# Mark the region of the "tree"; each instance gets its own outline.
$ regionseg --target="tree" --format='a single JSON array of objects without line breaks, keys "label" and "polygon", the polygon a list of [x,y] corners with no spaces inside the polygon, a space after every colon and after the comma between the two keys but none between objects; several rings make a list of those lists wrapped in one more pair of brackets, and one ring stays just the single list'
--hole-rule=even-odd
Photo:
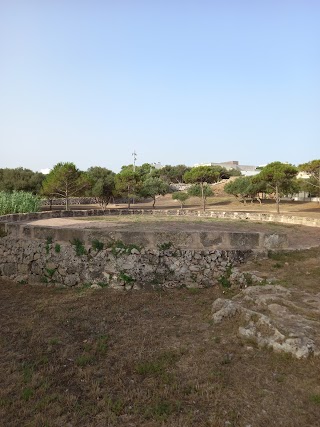
[{"label": "tree", "polygon": [[73,163],[62,163],[62,162],[55,165],[43,182],[41,193],[46,196],[52,198],[56,197],[65,199],[66,210],[69,210],[69,198],[82,195],[90,186],[90,182],[85,173],[80,171]]},{"label": "tree", "polygon": [[306,172],[310,177],[307,181],[309,187],[311,191],[309,192],[317,192],[318,194],[318,202],[320,205],[320,160],[313,160],[309,162],[299,165],[299,170]]},{"label": "tree", "polygon": [[140,178],[139,173],[128,167],[124,167],[115,177],[115,189],[116,193],[122,196],[127,198],[128,205],[128,209],[130,209],[131,199],[135,198],[138,194],[141,186],[141,182]]},{"label": "tree", "polygon": [[31,170],[20,167],[12,169],[8,168],[0,169],[0,191],[11,192],[16,191],[20,191],[31,192],[36,195],[41,189],[42,183],[45,177],[45,175],[39,172],[34,172]]},{"label": "tree", "polygon": [[228,194],[231,194],[242,201],[245,205],[247,199],[257,199],[261,205],[261,201],[257,194],[265,190],[265,183],[261,181],[262,182],[253,182],[252,177],[240,177],[232,181],[228,182],[224,187],[224,191]]},{"label": "tree", "polygon": [[[209,166],[199,166],[193,168],[189,171],[184,174],[184,178],[185,182],[194,184],[198,184],[200,189],[202,201],[202,207],[205,212],[205,205],[206,199],[204,189],[207,184],[215,182],[219,180],[220,175],[218,171],[213,168]],[[208,188],[206,191],[208,192]],[[190,195],[189,191],[188,192]]]},{"label": "tree", "polygon": [[188,195],[191,196],[200,197],[202,200],[202,205],[204,212],[205,210],[207,197],[213,196],[214,194],[212,188],[207,184],[202,185],[200,184],[193,184],[188,190]]},{"label": "tree", "polygon": [[153,200],[153,208],[155,208],[156,196],[159,195],[164,195],[168,193],[169,191],[169,187],[168,183],[167,183],[161,179],[156,177],[150,177],[145,180],[142,184],[141,190],[140,191],[140,195],[143,197],[151,197]]},{"label": "tree", "polygon": [[283,163],[276,161],[278,162],[273,162],[264,167],[259,174],[254,177],[253,182],[258,183],[264,182],[266,185],[267,191],[271,192],[275,194],[275,198],[277,209],[277,213],[280,213],[280,200],[282,195],[286,195],[292,193],[296,191],[295,179],[298,172],[297,168],[290,164]]},{"label": "tree", "polygon": [[190,197],[188,193],[181,191],[177,191],[172,194],[172,199],[177,200],[180,202],[181,208],[182,209],[187,199]]},{"label": "tree", "polygon": [[108,169],[101,167],[92,167],[87,170],[87,175],[91,183],[91,187],[87,192],[88,195],[93,196],[102,208],[106,208],[114,194],[115,186],[115,173]]},{"label": "tree", "polygon": [[159,169],[153,169],[152,174],[152,176],[157,176],[161,178],[163,180],[169,183],[183,183],[184,181],[183,177],[185,173],[191,169],[191,168],[184,165],[177,165],[175,166],[167,165]]}]

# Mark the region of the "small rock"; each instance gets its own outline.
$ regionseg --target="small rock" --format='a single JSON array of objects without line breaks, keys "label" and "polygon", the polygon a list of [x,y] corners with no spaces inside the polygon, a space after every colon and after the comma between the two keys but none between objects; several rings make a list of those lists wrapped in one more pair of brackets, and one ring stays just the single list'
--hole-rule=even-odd
[{"label": "small rock", "polygon": [[89,287],[92,289],[101,289],[103,288],[99,285],[97,284],[93,284]]}]

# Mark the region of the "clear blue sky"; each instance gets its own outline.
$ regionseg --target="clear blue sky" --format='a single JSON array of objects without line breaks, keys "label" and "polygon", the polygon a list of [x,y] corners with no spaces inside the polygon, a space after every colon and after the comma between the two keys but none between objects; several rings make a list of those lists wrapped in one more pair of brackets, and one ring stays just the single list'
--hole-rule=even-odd
[{"label": "clear blue sky", "polygon": [[52,166],[59,161],[72,161],[83,171],[91,166],[102,166],[118,171],[122,165],[132,163],[132,150],[138,153],[137,163],[188,164],[237,160],[244,164],[263,164],[276,160],[298,164],[320,157],[320,2],[316,0],[219,0],[114,0],[110,1],[80,0],[0,0],[0,167],[25,167],[35,170]]}]

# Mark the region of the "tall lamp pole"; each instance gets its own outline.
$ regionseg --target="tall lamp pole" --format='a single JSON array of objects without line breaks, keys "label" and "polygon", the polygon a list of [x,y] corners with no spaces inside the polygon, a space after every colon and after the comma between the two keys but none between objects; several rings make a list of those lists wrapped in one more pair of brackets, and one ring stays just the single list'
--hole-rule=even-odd
[{"label": "tall lamp pole", "polygon": [[133,153],[132,152],[133,160],[133,170],[135,173],[135,163],[137,159],[137,152],[136,154],[135,149]]}]

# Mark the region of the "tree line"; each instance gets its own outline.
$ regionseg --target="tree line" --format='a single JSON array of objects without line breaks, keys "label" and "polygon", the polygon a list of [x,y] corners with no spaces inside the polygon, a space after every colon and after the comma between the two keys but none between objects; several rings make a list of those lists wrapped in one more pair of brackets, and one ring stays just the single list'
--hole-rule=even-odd
[{"label": "tree line", "polygon": [[[180,201],[182,207],[190,195],[200,197],[203,210],[205,210],[207,198],[213,195],[212,184],[224,179],[228,179],[232,176],[239,177],[225,185],[225,191],[244,202],[255,199],[261,202],[261,194],[272,194],[276,202],[278,212],[281,197],[303,191],[320,196],[320,160],[313,160],[298,167],[285,163],[273,162],[262,168],[259,174],[252,177],[242,177],[237,169],[228,170],[219,166],[208,166],[188,167],[184,165],[167,165],[160,169],[156,169],[153,165],[146,163],[140,166],[130,165],[123,166],[120,172],[116,173],[104,167],[91,167],[86,171],[80,171],[73,162],[57,163],[47,175],[22,168],[10,169],[0,169],[0,191],[11,193],[15,191],[25,191],[51,200],[57,198],[65,199],[66,209],[69,209],[69,201],[70,197],[85,196],[95,198],[102,208],[106,207],[112,199],[120,197],[127,200],[128,208],[136,198],[152,198],[154,208],[157,195],[164,195],[171,192],[170,184],[175,183],[191,184],[187,191],[179,191],[172,194],[173,199]],[[308,173],[309,179],[298,180],[297,175],[300,170]]]},{"label": "tree line", "polygon": [[[90,168],[86,171],[80,171],[73,162],[61,163],[55,165],[47,175],[21,168],[11,169],[0,169],[0,191],[10,192],[15,191],[27,191],[51,200],[57,198],[64,198],[68,210],[70,197],[85,196],[95,198],[102,208],[106,207],[112,199],[117,198],[127,199],[129,209],[132,202],[138,198],[152,198],[154,208],[157,195],[164,195],[171,192],[170,183],[189,183],[193,182],[195,186],[192,190],[197,196],[199,183],[203,195],[208,195],[208,188],[204,191],[204,179],[209,183],[241,174],[236,170],[227,170],[219,166],[192,168],[182,165],[171,166],[167,165],[160,169],[156,169],[153,165],[146,163],[140,166],[128,165],[122,166],[121,171],[117,174],[107,168],[95,166]],[[194,170],[205,170],[209,171],[199,181],[199,177],[194,175]]]}]

